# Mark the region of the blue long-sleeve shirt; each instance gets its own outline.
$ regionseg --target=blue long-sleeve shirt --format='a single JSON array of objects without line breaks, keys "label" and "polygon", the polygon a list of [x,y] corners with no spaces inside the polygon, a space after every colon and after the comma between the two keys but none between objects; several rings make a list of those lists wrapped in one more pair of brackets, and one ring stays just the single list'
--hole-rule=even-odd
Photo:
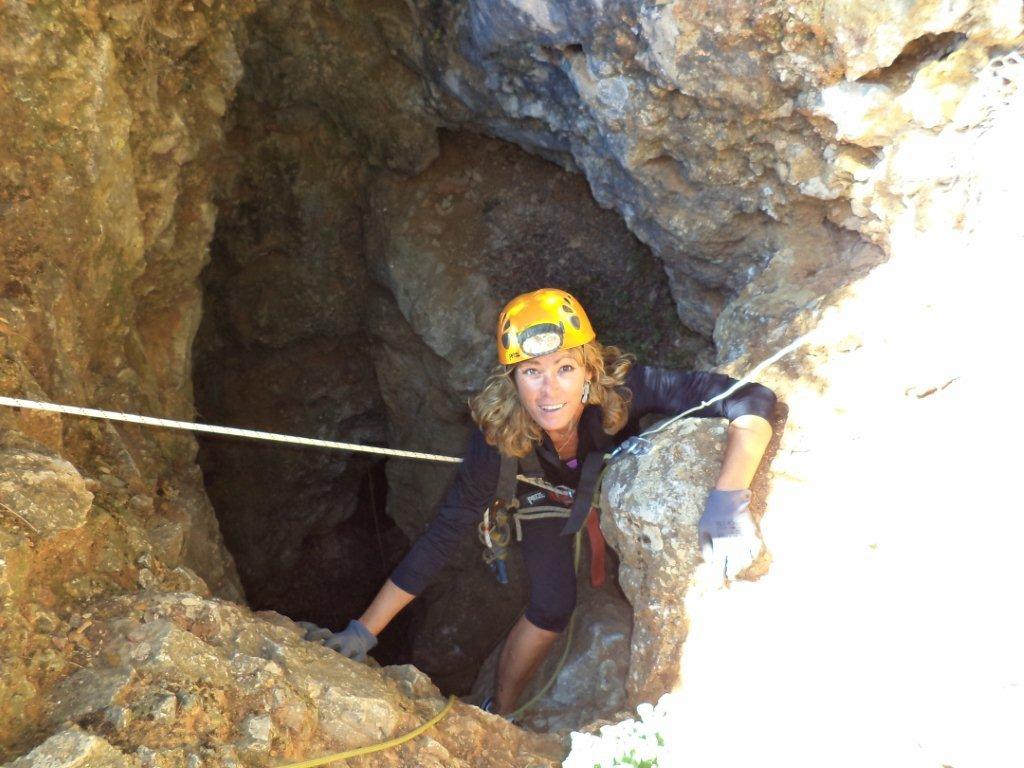
[{"label": "blue long-sleeve shirt", "polygon": [[[482,432],[475,428],[462,462],[435,518],[392,573],[391,581],[407,592],[418,595],[436,576],[460,542],[473,533],[485,509],[495,498],[501,462],[499,451],[486,443]],[[697,406],[726,391],[736,381],[726,375],[707,372],[689,372],[638,365],[630,369],[624,384],[632,393],[627,424],[613,437],[616,444],[640,433],[640,419],[650,414],[676,414]],[[549,439],[545,434],[538,455],[545,479],[552,483],[576,487],[582,462],[594,447],[591,437],[593,421],[601,418],[600,407],[586,406],[580,420],[576,468],[571,468],[559,460]],[[717,417],[731,420],[744,415],[757,415],[771,421],[777,398],[770,388],[754,383],[747,383],[725,398],[691,414],[695,417]]]}]

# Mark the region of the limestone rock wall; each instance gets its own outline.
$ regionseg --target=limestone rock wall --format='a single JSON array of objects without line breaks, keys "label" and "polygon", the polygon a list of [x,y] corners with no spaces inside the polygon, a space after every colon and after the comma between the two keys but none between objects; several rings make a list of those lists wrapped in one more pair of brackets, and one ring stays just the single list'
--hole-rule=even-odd
[{"label": "limestone rock wall", "polygon": [[[807,198],[832,200],[840,196],[827,162],[830,137],[797,108],[797,96],[824,81],[835,81],[842,73],[825,31],[799,6],[742,4],[539,2],[516,8],[504,2],[474,2],[452,9],[443,26],[452,32],[427,49],[423,64],[456,107],[446,111],[521,144],[563,159],[584,173],[599,204],[617,209],[630,228],[664,260],[680,317],[692,328],[710,335],[720,310],[771,258],[791,207]],[[818,206],[818,219],[843,214],[841,204]]]},{"label": "limestone rock wall", "polygon": [[[751,280],[778,258],[793,260],[793,239],[810,230],[816,241],[798,244],[799,285],[828,266],[851,277],[871,264],[871,257],[849,257],[864,237],[885,251],[891,244],[886,212],[914,182],[930,189],[936,170],[910,169],[914,139],[948,126],[972,85],[990,79],[990,68],[1019,43],[1021,10],[1013,3],[888,5],[870,10],[853,3],[818,5],[747,3],[716,4],[547,1],[525,4],[480,0],[463,4],[418,4],[414,22],[429,30],[417,62],[434,84],[434,108],[452,122],[477,126],[583,171],[599,204],[617,209],[630,228],[665,262],[680,317],[693,328],[710,335],[721,312]],[[718,345],[725,361],[736,355]]]},{"label": "limestone rock wall", "polygon": [[[188,352],[199,317],[197,276],[204,262],[216,212],[210,202],[214,158],[222,144],[220,120],[242,70],[234,38],[245,4],[190,12],[172,7],[130,10],[124,7],[41,8],[18,2],[5,6],[2,49],[5,85],[3,102],[4,254],[3,332],[5,393],[100,407],[191,417],[191,370]],[[168,544],[167,559],[195,567],[216,588],[232,595],[237,584],[210,529],[212,518],[202,496],[193,461],[195,448],[192,438],[4,409],[2,423],[65,455],[103,486],[110,503],[132,500],[141,525],[160,528]]]},{"label": "limestone rock wall", "polygon": [[[212,184],[223,137],[221,122],[241,72],[238,27],[250,4],[13,3],[0,8],[0,252],[0,380],[5,395],[182,418],[192,418],[190,345],[199,320],[199,275],[213,228]],[[0,413],[4,466],[0,527],[0,756],[30,747],[43,731],[51,686],[77,669],[66,648],[75,607],[144,587],[193,590],[237,599],[241,591],[195,465],[196,445],[191,436],[4,407]]]}]

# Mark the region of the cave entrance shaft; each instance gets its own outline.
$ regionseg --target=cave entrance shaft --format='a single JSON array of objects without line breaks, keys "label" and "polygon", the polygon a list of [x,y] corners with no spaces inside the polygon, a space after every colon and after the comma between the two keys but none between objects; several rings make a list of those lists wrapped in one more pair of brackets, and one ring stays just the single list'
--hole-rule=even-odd
[{"label": "cave entrance shaft", "polygon": [[[584,177],[502,140],[442,129],[422,114],[387,108],[368,84],[337,78],[345,41],[330,39],[331,30],[265,9],[254,17],[243,77],[227,118],[227,152],[210,261],[203,275],[204,312],[193,350],[196,407],[205,421],[460,456],[472,427],[464,402],[482,383],[493,361],[491,325],[501,302],[517,293],[555,284],[580,298],[604,341],[618,344],[654,363],[685,365],[711,348],[710,340],[681,325],[662,265],[613,212],[598,206]],[[199,458],[210,495],[251,604],[339,629],[363,608],[415,538],[425,529],[455,470],[309,450],[202,440]],[[480,667],[526,599],[523,576],[511,590],[497,591],[473,541],[465,543],[438,582],[407,613],[392,660],[413,660],[447,691],[469,691]],[[294,47],[312,39],[323,68],[313,77],[302,63],[311,53]],[[378,89],[401,86],[399,75]]]}]

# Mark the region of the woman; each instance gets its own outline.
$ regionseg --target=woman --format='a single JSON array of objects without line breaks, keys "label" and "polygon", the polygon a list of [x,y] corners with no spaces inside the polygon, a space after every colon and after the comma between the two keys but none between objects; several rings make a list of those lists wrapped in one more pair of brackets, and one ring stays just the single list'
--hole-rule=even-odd
[{"label": "woman", "polygon": [[[539,469],[548,483],[578,490],[570,519],[537,519],[523,524],[523,559],[530,582],[529,605],[509,634],[499,660],[496,690],[489,710],[499,714],[511,714],[523,689],[570,620],[577,596],[571,533],[578,529],[590,507],[582,486],[591,485],[604,453],[639,431],[639,419],[649,413],[676,414],[707,401],[729,388],[735,381],[721,374],[678,372],[637,365],[617,348],[600,344],[582,307],[569,293],[554,289],[543,289],[514,298],[499,316],[497,335],[499,365],[470,405],[477,427],[454,482],[428,531],[417,541],[361,617],[337,634],[309,626],[308,636],[349,657],[362,659],[376,643],[376,635],[435,577],[461,538],[472,535],[484,510],[494,500],[502,471],[502,456],[519,458],[520,465]],[[771,436],[770,418],[775,405],[775,394],[759,384],[748,384],[694,415],[729,418],[728,442],[722,468],[698,527],[703,553],[729,578],[752,562],[760,547],[749,511],[749,485]]]}]

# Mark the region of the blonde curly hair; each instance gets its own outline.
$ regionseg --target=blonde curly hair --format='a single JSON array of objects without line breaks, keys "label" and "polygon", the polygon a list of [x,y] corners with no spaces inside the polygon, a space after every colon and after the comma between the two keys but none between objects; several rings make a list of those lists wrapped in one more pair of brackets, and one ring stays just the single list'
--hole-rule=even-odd
[{"label": "blonde curly hair", "polygon": [[[513,376],[515,365],[498,365],[490,374],[481,391],[469,400],[471,415],[483,433],[487,443],[496,447],[505,455],[521,457],[529,453],[542,438],[542,429],[529,415],[521,403]],[[602,408],[602,427],[607,434],[616,434],[627,422],[632,393],[624,385],[627,373],[635,361],[634,357],[611,345],[605,346],[595,340],[566,351],[585,367],[591,382],[588,403]]]}]

